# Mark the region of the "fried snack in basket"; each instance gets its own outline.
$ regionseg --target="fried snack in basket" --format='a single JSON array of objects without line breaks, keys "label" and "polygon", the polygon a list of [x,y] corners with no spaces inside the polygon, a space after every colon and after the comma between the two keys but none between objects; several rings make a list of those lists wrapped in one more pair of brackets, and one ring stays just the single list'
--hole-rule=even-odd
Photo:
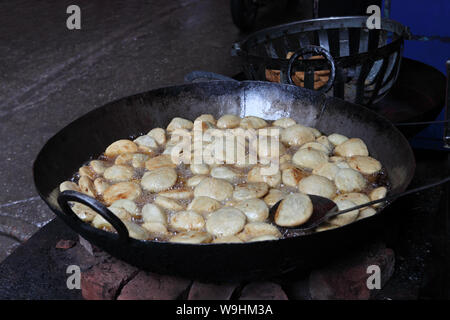
[{"label": "fried snack in basket", "polygon": [[[318,89],[325,85],[329,81],[330,70],[320,70],[314,72],[314,89]],[[266,69],[265,72],[266,80],[272,82],[280,83],[280,70]],[[294,84],[301,87],[305,87],[304,83],[305,75],[303,71],[296,71],[291,77]],[[310,57],[311,60],[318,59],[323,59],[323,57],[319,55]],[[285,59],[290,59],[294,52],[288,52]],[[297,59],[302,60],[302,56]]]}]

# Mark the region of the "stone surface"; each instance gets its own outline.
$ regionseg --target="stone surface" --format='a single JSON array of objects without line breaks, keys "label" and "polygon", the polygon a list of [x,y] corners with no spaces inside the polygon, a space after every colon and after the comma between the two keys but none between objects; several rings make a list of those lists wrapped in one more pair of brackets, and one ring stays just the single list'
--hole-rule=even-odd
[{"label": "stone surface", "polygon": [[60,250],[55,248],[56,243],[61,239],[77,240],[78,236],[65,225],[62,220],[56,219],[44,227],[3,261],[0,265],[0,300],[9,299],[44,299],[48,300],[61,299],[82,299],[81,290],[74,289],[68,290],[66,283],[68,277],[67,270],[68,266],[73,265],[78,265],[82,271],[88,268],[95,262],[93,257],[86,252],[82,247],[78,245],[66,250]]},{"label": "stone surface", "polygon": [[205,283],[194,281],[190,289],[188,296],[188,300],[230,300],[233,293],[238,286],[238,284],[221,284]]},{"label": "stone surface", "polygon": [[0,241],[2,244],[2,250],[0,250],[0,261],[1,261],[7,257],[12,252],[21,245],[21,242],[14,238],[6,235],[0,235]]},{"label": "stone surface", "polygon": [[111,300],[116,299],[122,287],[139,272],[137,268],[131,266],[119,260],[109,257],[104,261],[97,264],[88,270],[82,272],[81,283],[82,297],[87,300]]},{"label": "stone surface", "polygon": [[182,293],[186,291],[191,282],[190,280],[181,278],[140,271],[136,276],[123,287],[119,296],[118,295],[118,300],[174,300],[180,297]]},{"label": "stone surface", "polygon": [[280,285],[272,282],[253,282],[244,287],[241,293],[239,300],[289,300],[286,294],[283,290]]},{"label": "stone surface", "polygon": [[[32,163],[45,142],[62,128],[82,115],[108,102],[129,95],[159,87],[183,83],[184,75],[191,71],[201,69],[231,75],[239,71],[238,61],[230,56],[231,44],[239,39],[239,31],[233,26],[229,12],[229,3],[225,1],[171,0],[157,0],[149,2],[134,0],[122,2],[80,0],[75,3],[81,8],[81,30],[68,30],[66,26],[66,8],[74,2],[66,0],[52,0],[44,2],[27,0],[19,2],[0,2],[0,18],[2,25],[0,32],[0,54],[3,58],[0,70],[0,135],[2,139],[2,155],[0,159],[0,233],[13,234],[22,243],[55,216],[40,199],[35,191],[32,172]],[[0,259],[15,246],[0,237]]]},{"label": "stone surface", "polygon": [[381,245],[377,245],[376,247],[369,249],[369,251],[345,258],[330,264],[324,268],[312,271],[309,278],[309,286],[311,298],[321,300],[335,299],[356,300],[366,300],[377,294],[379,290],[375,289],[369,290],[367,283],[367,279],[372,273],[368,274],[368,267],[372,265],[379,266],[381,273],[381,289],[391,277],[394,270],[395,256],[392,250]]}]

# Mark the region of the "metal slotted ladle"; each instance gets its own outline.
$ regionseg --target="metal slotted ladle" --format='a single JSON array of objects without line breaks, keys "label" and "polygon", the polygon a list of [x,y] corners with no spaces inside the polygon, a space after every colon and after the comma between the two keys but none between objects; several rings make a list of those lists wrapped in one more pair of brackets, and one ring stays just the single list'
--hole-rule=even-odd
[{"label": "metal slotted ladle", "polygon": [[[336,216],[350,212],[354,210],[364,208],[371,205],[384,202],[391,201],[404,196],[422,191],[427,189],[432,188],[447,182],[450,181],[450,176],[439,181],[416,188],[400,193],[386,196],[386,197],[359,205],[343,210],[339,211],[335,202],[327,198],[315,195],[309,195],[313,205],[313,213],[306,223],[301,225],[287,228],[288,229],[299,231],[309,231],[317,227],[323,223]],[[270,217],[273,219],[280,203],[284,200],[279,200],[270,210]]]}]

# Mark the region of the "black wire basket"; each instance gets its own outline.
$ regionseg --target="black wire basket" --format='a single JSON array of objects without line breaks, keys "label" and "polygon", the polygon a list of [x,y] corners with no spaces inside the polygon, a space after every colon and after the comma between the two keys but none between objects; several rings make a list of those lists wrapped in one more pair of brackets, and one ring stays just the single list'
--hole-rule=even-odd
[{"label": "black wire basket", "polygon": [[329,95],[341,98],[351,102],[369,106],[383,98],[388,92],[395,82],[398,74],[404,45],[404,40],[410,37],[408,28],[397,22],[389,19],[381,19],[381,29],[367,29],[366,22],[369,16],[353,16],[351,17],[337,17],[306,20],[282,25],[265,29],[252,34],[242,41],[234,44],[232,50],[232,55],[240,57],[243,63],[243,69],[247,79],[287,83],[325,92]]}]

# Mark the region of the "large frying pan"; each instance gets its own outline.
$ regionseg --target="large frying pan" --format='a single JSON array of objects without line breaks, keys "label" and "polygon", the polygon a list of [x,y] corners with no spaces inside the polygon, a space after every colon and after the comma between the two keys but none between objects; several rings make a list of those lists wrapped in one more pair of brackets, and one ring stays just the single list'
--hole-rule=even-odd
[{"label": "large frying pan", "polygon": [[109,144],[121,138],[132,137],[148,132],[151,127],[166,127],[170,120],[176,116],[193,119],[203,113],[210,113],[217,117],[228,112],[242,116],[253,115],[268,119],[276,119],[280,117],[292,117],[299,123],[317,128],[326,134],[338,132],[348,136],[362,138],[367,144],[370,154],[381,161],[386,168],[392,187],[391,193],[403,192],[414,175],[415,163],[412,151],[406,139],[388,120],[363,107],[334,98],[326,98],[323,94],[289,85],[260,82],[211,81],[163,88],[124,98],[93,110],[65,127],[45,144],[34,163],[34,179],[39,194],[52,210],[74,230],[92,243],[124,261],[144,269],[165,274],[174,274],[200,280],[230,281],[274,276],[295,268],[308,269],[347,250],[353,246],[375,236],[384,223],[383,212],[374,216],[334,230],[286,239],[242,244],[204,244],[198,245],[141,241],[129,238],[126,232],[118,234],[99,230],[80,220],[66,208],[62,210],[57,201],[59,184],[70,177],[88,159],[99,156]]}]

